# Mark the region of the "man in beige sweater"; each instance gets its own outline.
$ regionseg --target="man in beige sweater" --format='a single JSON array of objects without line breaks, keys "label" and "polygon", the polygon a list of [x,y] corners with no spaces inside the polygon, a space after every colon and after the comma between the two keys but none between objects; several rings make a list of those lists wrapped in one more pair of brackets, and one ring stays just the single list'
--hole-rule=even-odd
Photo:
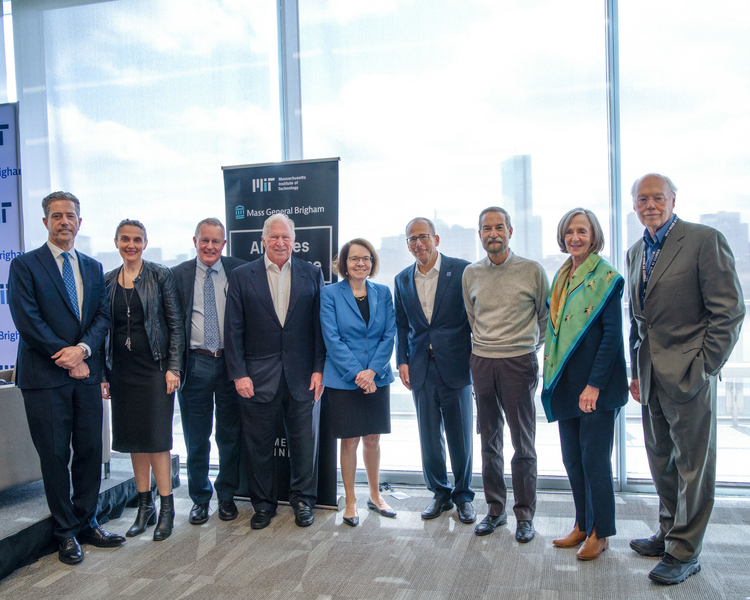
[{"label": "man in beige sweater", "polygon": [[472,330],[473,343],[471,367],[475,390],[482,451],[482,475],[488,514],[475,528],[476,535],[487,535],[507,522],[506,503],[507,490],[504,478],[503,435],[504,422],[507,418],[514,450],[511,466],[515,503],[513,508],[517,521],[516,540],[521,543],[530,542],[534,536],[533,518],[536,506],[537,461],[535,447],[536,418],[534,400],[539,374],[536,352],[543,343],[548,314],[546,302],[549,292],[549,284],[542,266],[536,262],[515,255],[508,246],[513,232],[508,212],[498,207],[489,207],[481,212],[479,218],[479,235],[488,257],[466,267],[462,281],[465,307]]}]

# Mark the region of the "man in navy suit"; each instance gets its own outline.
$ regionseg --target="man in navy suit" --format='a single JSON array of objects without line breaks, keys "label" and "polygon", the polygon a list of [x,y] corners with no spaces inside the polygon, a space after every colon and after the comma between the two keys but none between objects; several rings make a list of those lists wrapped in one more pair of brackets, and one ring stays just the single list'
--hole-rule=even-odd
[{"label": "man in navy suit", "polygon": [[[416,259],[416,264],[405,269],[395,277],[395,296],[397,331],[397,359],[401,381],[406,388],[412,391],[417,413],[424,476],[428,487],[435,497],[421,514],[423,519],[432,519],[456,505],[460,522],[469,524],[477,519],[472,503],[475,494],[470,486],[472,474],[472,419],[471,379],[469,361],[471,353],[471,331],[463,301],[462,276],[468,261],[441,255],[437,249],[440,240],[431,221],[426,218],[415,218],[406,226],[407,246]],[[455,483],[453,488],[448,481],[443,429],[447,440]]]},{"label": "man in navy suit", "polygon": [[283,416],[290,453],[290,477],[289,500],[295,512],[295,523],[301,527],[311,526],[314,520],[312,509],[317,499],[317,462],[319,411],[318,401],[323,391],[322,376],[325,359],[325,349],[320,326],[320,290],[324,283],[322,269],[292,256],[295,239],[294,224],[285,214],[273,214],[264,224],[262,239],[265,251],[264,257],[234,269],[230,278],[226,310],[226,359],[228,374],[240,396],[240,408],[243,436],[248,459],[250,493],[255,512],[251,520],[251,529],[261,529],[269,525],[276,513],[277,503],[273,487],[273,460],[277,421]]},{"label": "man in navy suit", "polygon": [[[101,349],[110,324],[108,305],[101,264],[74,250],[74,241],[81,222],[79,200],[68,192],[54,192],[43,199],[44,224],[49,233],[47,243],[14,259],[11,263],[9,277],[9,303],[12,316],[20,337],[17,365],[17,381],[23,395],[31,436],[39,455],[45,491],[59,545],[59,559],[66,564],[79,564],[84,558],[79,542],[105,547],[119,546],[125,542],[125,537],[108,533],[98,525],[96,514],[101,475],[102,441],[102,360]],[[73,455],[70,473],[68,467],[72,443]],[[70,494],[71,474],[73,487],[72,499]]]},{"label": "man in navy suit", "polygon": [[193,240],[198,256],[182,263],[172,269],[183,309],[186,338],[186,371],[184,383],[177,392],[187,449],[187,463],[189,494],[194,503],[189,515],[189,523],[199,525],[209,519],[209,502],[214,491],[208,476],[210,455],[210,437],[213,427],[214,403],[216,415],[216,430],[215,439],[219,452],[219,472],[215,481],[219,518],[226,521],[235,519],[239,515],[233,498],[239,486],[239,462],[241,438],[237,392],[228,377],[224,355],[224,319],[229,277],[233,269],[245,263],[242,259],[221,256],[226,242],[224,225],[217,218],[207,218],[198,223]]}]

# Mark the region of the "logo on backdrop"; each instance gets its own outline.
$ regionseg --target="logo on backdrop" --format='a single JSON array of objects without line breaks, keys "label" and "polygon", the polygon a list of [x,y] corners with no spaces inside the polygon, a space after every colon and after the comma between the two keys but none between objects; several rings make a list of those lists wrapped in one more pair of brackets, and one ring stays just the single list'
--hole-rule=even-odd
[{"label": "logo on backdrop", "polygon": [[235,219],[243,219],[245,215],[244,207],[242,205],[238,205],[235,209]]},{"label": "logo on backdrop", "polygon": [[5,144],[4,143],[3,134],[4,130],[8,130],[9,128],[9,124],[0,124],[0,146]]},{"label": "logo on backdrop", "polygon": [[252,179],[252,192],[268,192],[272,191],[271,182],[275,181],[275,178],[265,178],[261,179]]},{"label": "logo on backdrop", "polygon": [[0,204],[0,221],[3,225],[7,223],[7,218],[6,209],[8,209],[13,206],[11,202],[3,202],[1,203]]}]

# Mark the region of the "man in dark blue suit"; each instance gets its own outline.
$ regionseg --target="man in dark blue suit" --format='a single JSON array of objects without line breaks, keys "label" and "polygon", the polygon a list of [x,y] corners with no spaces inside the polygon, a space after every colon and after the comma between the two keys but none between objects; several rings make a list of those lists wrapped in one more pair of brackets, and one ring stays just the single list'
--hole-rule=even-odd
[{"label": "man in dark blue suit", "polygon": [[[59,543],[59,559],[66,564],[80,563],[84,557],[79,542],[105,547],[119,546],[125,542],[125,537],[107,533],[97,523],[96,512],[101,476],[102,441],[102,360],[101,349],[110,324],[108,306],[101,264],[74,250],[74,241],[81,222],[79,200],[67,192],[54,192],[43,199],[44,224],[49,233],[47,243],[14,259],[11,263],[9,277],[9,303],[12,316],[20,337],[17,365],[17,382],[22,392],[32,439],[39,455],[46,496],[54,524],[54,533]],[[72,443],[73,456],[70,473],[68,467]],[[72,499],[70,494],[71,474],[73,487]]]},{"label": "man in dark blue suit", "polygon": [[[475,494],[470,486],[472,474],[472,425],[473,417],[470,374],[471,332],[463,300],[462,277],[467,261],[441,255],[437,249],[440,240],[431,221],[426,218],[415,218],[406,226],[407,246],[416,259],[416,264],[405,269],[395,277],[395,300],[397,331],[397,359],[401,381],[412,392],[417,412],[424,477],[435,497],[421,514],[423,519],[432,519],[457,505],[459,521],[469,524],[477,519],[472,503]],[[447,441],[455,483],[453,488],[448,481],[443,430]]]},{"label": "man in dark blue suit", "polygon": [[228,379],[224,353],[224,319],[229,277],[233,269],[245,263],[242,259],[221,256],[226,242],[224,225],[217,218],[207,218],[198,223],[193,240],[198,256],[182,263],[172,269],[183,309],[186,338],[186,370],[184,383],[178,391],[180,410],[187,450],[187,463],[189,494],[194,503],[189,515],[189,522],[198,526],[209,519],[209,502],[214,491],[208,476],[210,456],[210,437],[213,427],[214,405],[216,414],[216,428],[215,439],[219,452],[219,472],[215,481],[219,518],[226,521],[235,519],[239,515],[233,498],[239,486],[239,463],[241,438],[238,399],[234,384]]},{"label": "man in dark blue suit", "polygon": [[322,375],[325,359],[325,349],[320,326],[320,290],[324,283],[321,268],[291,256],[295,241],[294,224],[285,214],[274,214],[264,224],[262,239],[265,250],[264,257],[234,269],[230,278],[226,310],[225,347],[228,374],[240,396],[240,410],[243,436],[248,459],[250,493],[255,512],[251,520],[251,529],[263,529],[276,514],[277,502],[273,487],[273,458],[277,422],[283,416],[290,453],[290,476],[289,499],[295,513],[295,523],[302,528],[313,524],[314,518],[312,509],[317,499],[317,463],[319,408],[318,400],[323,392]]}]

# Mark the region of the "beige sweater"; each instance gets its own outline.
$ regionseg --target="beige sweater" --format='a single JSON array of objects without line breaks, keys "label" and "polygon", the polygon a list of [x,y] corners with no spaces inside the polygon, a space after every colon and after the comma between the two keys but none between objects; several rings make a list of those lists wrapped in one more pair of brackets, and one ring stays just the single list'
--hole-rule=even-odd
[{"label": "beige sweater", "polygon": [[548,316],[547,300],[549,293],[549,283],[542,266],[537,262],[517,256],[511,251],[504,264],[494,265],[487,257],[466,267],[463,276],[463,294],[467,315],[472,328],[473,354],[487,358],[509,358],[534,352],[543,344]]}]

